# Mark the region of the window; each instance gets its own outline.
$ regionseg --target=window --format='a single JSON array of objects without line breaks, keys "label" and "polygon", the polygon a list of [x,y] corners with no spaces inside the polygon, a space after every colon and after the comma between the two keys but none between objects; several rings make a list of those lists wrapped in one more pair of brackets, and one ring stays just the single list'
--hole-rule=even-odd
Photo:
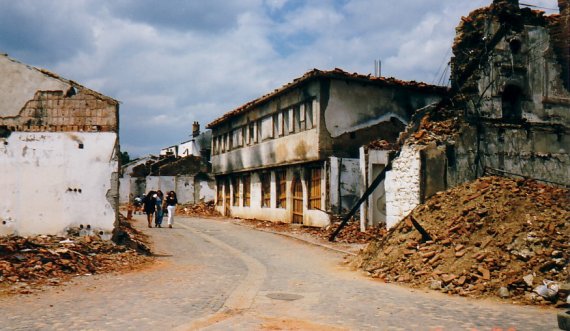
[{"label": "window", "polygon": [[277,198],[277,208],[286,208],[286,171],[284,170],[279,170],[275,172],[276,178],[276,186],[277,190],[276,194]]},{"label": "window", "polygon": [[279,118],[279,114],[274,114],[273,117],[273,137],[276,138],[280,135],[279,130],[279,123],[280,125]]},{"label": "window", "polygon": [[232,135],[233,147],[237,148],[242,146],[242,130],[243,129],[239,128],[232,131]]},{"label": "window", "polygon": [[249,125],[248,144],[252,144],[254,143],[255,129],[253,121],[252,123],[249,123]]},{"label": "window", "polygon": [[263,207],[270,207],[271,193],[270,194],[271,180],[271,174],[269,173],[264,173],[260,175],[261,187],[261,194],[262,198],[261,205]]},{"label": "window", "polygon": [[310,101],[305,104],[306,124],[306,128],[307,130],[312,129],[314,125],[313,110],[313,103],[314,102]]},{"label": "window", "polygon": [[300,108],[301,107],[297,106],[293,108],[293,116],[292,114],[293,120],[292,131],[296,133],[300,131]]},{"label": "window", "polygon": [[223,202],[223,181],[222,179],[218,179],[217,184],[217,206],[222,206]]},{"label": "window", "polygon": [[244,146],[246,145],[247,130],[247,126],[244,126],[240,129],[242,130],[241,141],[241,145]]},{"label": "window", "polygon": [[306,118],[305,105],[301,105],[299,109],[299,131],[303,131],[306,130]]},{"label": "window", "polygon": [[243,189],[243,194],[244,200],[243,205],[246,206],[250,206],[251,194],[250,175],[248,174],[249,175],[245,175],[242,177]]},{"label": "window", "polygon": [[309,205],[309,209],[321,209],[321,168],[310,168],[310,188]]},{"label": "window", "polygon": [[261,130],[259,134],[261,138],[260,137],[260,141],[262,141],[273,138],[273,117],[271,116],[267,116],[260,121],[261,125],[260,126]]},{"label": "window", "polygon": [[288,109],[286,110],[284,110],[282,114],[283,118],[283,135],[287,135],[291,132],[290,115],[290,110]]},{"label": "window", "polygon": [[256,122],[257,134],[256,132],[255,142],[261,142],[262,140],[262,122],[263,121],[259,120]]},{"label": "window", "polygon": [[239,182],[238,177],[233,177],[232,180],[232,184],[233,194],[232,199],[233,197],[233,206],[239,206],[240,195],[239,192]]}]

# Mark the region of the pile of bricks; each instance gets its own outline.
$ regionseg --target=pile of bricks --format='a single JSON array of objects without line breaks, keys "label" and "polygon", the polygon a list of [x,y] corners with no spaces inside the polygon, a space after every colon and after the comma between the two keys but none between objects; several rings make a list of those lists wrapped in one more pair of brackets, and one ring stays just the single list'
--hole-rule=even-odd
[{"label": "pile of bricks", "polygon": [[213,200],[208,202],[202,202],[195,204],[189,204],[179,205],[177,208],[176,213],[181,215],[190,216],[220,216],[220,213],[215,210],[215,204]]},{"label": "pile of bricks", "polygon": [[74,277],[103,273],[133,268],[150,261],[149,257],[140,254],[134,249],[106,240],[101,240],[97,235],[89,236],[74,236],[64,237],[48,235],[41,235],[32,237],[22,237],[14,236],[0,237],[0,281],[3,285],[0,289],[0,293],[30,293],[47,285],[57,285]]},{"label": "pile of bricks", "polygon": [[[473,182],[436,195],[418,207],[403,221],[390,231],[386,237],[369,245],[353,263],[371,275],[389,282],[407,283],[415,287],[424,287],[464,296],[497,296],[519,302],[538,304],[564,299],[560,296],[549,301],[536,293],[536,287],[550,281],[562,285],[566,283],[569,271],[570,247],[570,190],[562,188],[549,186],[532,181],[507,179],[498,177],[485,177]],[[412,221],[417,222],[430,238],[421,235]]]}]

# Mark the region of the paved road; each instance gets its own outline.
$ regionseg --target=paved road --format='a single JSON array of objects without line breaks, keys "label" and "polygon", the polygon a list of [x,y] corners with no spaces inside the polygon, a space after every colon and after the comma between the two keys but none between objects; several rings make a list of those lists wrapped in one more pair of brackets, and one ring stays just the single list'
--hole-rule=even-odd
[{"label": "paved road", "polygon": [[557,330],[555,310],[524,307],[450,297],[437,293],[412,290],[378,282],[361,276],[341,266],[342,254],[272,234],[253,230],[225,221],[178,217],[175,228],[150,229],[141,227],[144,223],[141,218],[137,224],[154,238],[159,263],[151,268],[132,273],[83,277],[68,285],[34,295],[0,298],[0,330],[297,330],[498,330]]}]

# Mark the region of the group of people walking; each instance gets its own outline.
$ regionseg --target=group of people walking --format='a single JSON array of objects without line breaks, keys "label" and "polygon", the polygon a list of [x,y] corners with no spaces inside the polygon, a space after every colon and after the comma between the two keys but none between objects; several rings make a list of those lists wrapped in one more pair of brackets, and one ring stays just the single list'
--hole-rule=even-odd
[{"label": "group of people walking", "polygon": [[152,226],[153,216],[155,227],[162,227],[162,223],[165,211],[166,209],[168,228],[173,228],[175,209],[178,203],[176,193],[173,191],[169,191],[165,198],[162,191],[158,190],[159,191],[149,191],[142,201],[144,211],[147,216],[148,226],[150,229]]}]

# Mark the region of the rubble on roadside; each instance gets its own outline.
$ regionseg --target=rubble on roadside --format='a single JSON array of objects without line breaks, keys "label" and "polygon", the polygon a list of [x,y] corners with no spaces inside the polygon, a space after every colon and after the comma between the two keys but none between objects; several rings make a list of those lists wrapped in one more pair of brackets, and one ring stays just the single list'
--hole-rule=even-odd
[{"label": "rubble on roadside", "polygon": [[[259,229],[272,230],[270,231],[288,233],[293,235],[300,234],[309,235],[321,241],[326,242],[339,225],[341,220],[337,218],[333,220],[330,226],[322,228],[318,227],[313,227],[281,222],[277,222],[258,220],[241,219],[240,222],[252,227]],[[338,243],[355,244],[365,244],[374,239],[380,238],[386,234],[386,229],[377,227],[368,228],[365,232],[360,232],[360,223],[351,219],[334,240]]]},{"label": "rubble on roadside", "polygon": [[214,216],[221,216],[219,212],[215,210],[215,204],[213,200],[208,202],[202,202],[195,204],[182,204],[177,206],[176,212],[178,215],[191,216],[205,216],[209,217]]},{"label": "rubble on roadside", "polygon": [[46,285],[55,286],[67,281],[76,276],[86,276],[117,271],[131,270],[151,261],[150,257],[138,252],[136,248],[130,248],[131,243],[146,247],[142,240],[141,235],[134,230],[126,220],[122,218],[120,227],[124,245],[119,245],[110,240],[104,240],[98,235],[71,235],[67,236],[41,235],[28,237],[10,236],[0,237],[0,294],[27,294],[39,289]]},{"label": "rubble on roadside", "polygon": [[[418,207],[405,219],[388,232],[387,236],[370,244],[351,264],[362,269],[369,275],[390,282],[405,283],[414,287],[429,288],[451,294],[474,297],[498,297],[528,304],[545,304],[565,299],[567,292],[559,291],[569,279],[570,244],[570,190],[546,185],[531,180],[485,177],[437,194]],[[431,240],[423,241],[422,236],[414,226],[414,220],[431,236]]]}]

